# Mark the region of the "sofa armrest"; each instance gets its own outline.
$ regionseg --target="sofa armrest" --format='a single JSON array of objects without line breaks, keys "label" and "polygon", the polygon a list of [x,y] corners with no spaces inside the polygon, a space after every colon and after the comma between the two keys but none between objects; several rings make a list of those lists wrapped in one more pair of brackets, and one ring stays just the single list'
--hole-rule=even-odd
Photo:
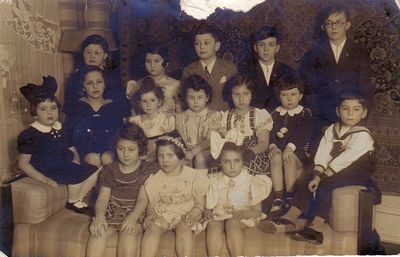
[{"label": "sofa armrest", "polygon": [[15,223],[37,224],[43,221],[65,206],[65,204],[68,198],[67,187],[64,185],[60,185],[54,188],[42,182],[27,177],[12,183],[13,218]]}]

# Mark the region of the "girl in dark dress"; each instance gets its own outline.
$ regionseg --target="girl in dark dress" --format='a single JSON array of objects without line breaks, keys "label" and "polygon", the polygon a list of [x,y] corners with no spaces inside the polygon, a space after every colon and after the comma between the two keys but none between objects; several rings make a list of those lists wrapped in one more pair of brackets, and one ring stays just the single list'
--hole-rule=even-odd
[{"label": "girl in dark dress", "polygon": [[53,77],[48,76],[43,78],[43,85],[39,86],[30,83],[19,90],[29,102],[31,106],[31,114],[35,117],[35,121],[25,130],[18,137],[18,150],[20,154],[18,164],[20,169],[25,172],[28,176],[54,187],[58,186],[58,184],[64,184],[68,185],[68,201],[65,207],[76,212],[90,215],[92,211],[82,200],[89,190],[93,187],[97,180],[97,167],[88,164],[80,165],[79,157],[73,145],[68,142],[61,123],[58,121],[59,115],[59,103],[54,95],[57,89],[57,84]]},{"label": "girl in dark dress", "polygon": [[83,68],[81,82],[85,95],[74,102],[66,121],[65,125],[72,143],[77,149],[80,157],[86,162],[99,167],[105,164],[110,164],[113,160],[113,156],[110,150],[109,142],[112,136],[123,124],[126,113],[122,110],[117,102],[105,96],[105,91],[106,85],[102,70],[96,66],[91,65]]}]

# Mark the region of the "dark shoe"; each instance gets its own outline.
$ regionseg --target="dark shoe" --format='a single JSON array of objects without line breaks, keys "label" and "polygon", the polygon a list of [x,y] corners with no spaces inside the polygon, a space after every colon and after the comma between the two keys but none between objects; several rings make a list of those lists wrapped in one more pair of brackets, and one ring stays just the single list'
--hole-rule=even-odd
[{"label": "dark shoe", "polygon": [[291,221],[287,219],[280,217],[275,217],[277,218],[266,219],[268,220],[263,220],[259,223],[258,228],[263,231],[267,233],[287,233],[292,232],[296,230],[296,225]]},{"label": "dark shoe", "polygon": [[285,204],[283,200],[284,199],[277,198],[273,200],[272,205],[269,211],[269,214],[275,214],[280,212],[284,206]]},{"label": "dark shoe", "polygon": [[323,233],[315,230],[314,229],[310,227],[307,227],[302,230],[294,233],[290,236],[291,238],[292,239],[298,241],[309,241],[310,243],[317,244],[322,244],[323,242]]},{"label": "dark shoe", "polygon": [[94,216],[94,208],[86,206],[84,207],[79,207],[75,205],[79,202],[72,203],[68,202],[67,202],[65,206],[66,209],[71,210],[77,213],[82,214],[89,216]]},{"label": "dark shoe", "polygon": [[293,198],[291,197],[286,197],[285,199],[285,203],[284,208],[288,210],[292,206],[292,202]]}]

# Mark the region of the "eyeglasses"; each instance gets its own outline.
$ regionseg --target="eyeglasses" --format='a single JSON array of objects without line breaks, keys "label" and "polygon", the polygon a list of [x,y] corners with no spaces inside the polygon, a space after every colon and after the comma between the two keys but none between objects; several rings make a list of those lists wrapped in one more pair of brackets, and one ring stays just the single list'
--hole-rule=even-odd
[{"label": "eyeglasses", "polygon": [[340,28],[346,23],[348,23],[346,22],[348,21],[344,22],[340,20],[339,20],[335,22],[329,21],[325,21],[324,23],[324,27],[328,27],[333,28],[334,24],[336,26],[334,27]]}]

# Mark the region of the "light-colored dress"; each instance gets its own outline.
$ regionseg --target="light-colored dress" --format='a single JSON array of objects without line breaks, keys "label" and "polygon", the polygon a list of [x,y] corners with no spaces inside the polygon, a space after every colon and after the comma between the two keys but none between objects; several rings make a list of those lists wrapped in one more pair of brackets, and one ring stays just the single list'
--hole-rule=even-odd
[{"label": "light-colored dress", "polygon": [[175,228],[181,220],[182,216],[188,213],[195,205],[195,197],[205,197],[208,189],[209,183],[207,176],[203,173],[197,171],[187,166],[184,166],[179,176],[169,176],[161,170],[148,178],[145,184],[145,189],[149,199],[149,206],[148,208],[150,213],[154,212],[158,217],[155,222],[156,225],[164,229],[170,230]]},{"label": "light-colored dress", "polygon": [[153,119],[144,121],[141,115],[134,116],[129,119],[129,122],[136,124],[142,128],[143,129],[146,136],[151,139],[162,135],[168,132],[175,130],[175,119],[173,115],[169,115],[163,112],[159,112]]},{"label": "light-colored dress", "polygon": [[[265,130],[271,131],[273,126],[273,121],[271,116],[268,111],[264,109],[260,109],[251,107],[249,111],[243,116],[239,116],[234,109],[227,111],[222,113],[221,126],[220,132],[223,136],[231,129],[237,130],[244,135],[244,139],[243,146],[247,148],[255,146],[258,142],[257,136],[260,131]],[[245,163],[245,167],[248,169],[249,173],[253,175],[260,174],[265,174],[269,175],[270,172],[269,167],[269,162],[267,150],[265,152],[255,155],[254,159],[249,161]]]},{"label": "light-colored dress", "polygon": [[[232,210],[251,210],[251,207],[259,203],[268,197],[272,189],[272,182],[270,178],[265,175],[258,175],[254,176],[249,174],[246,168],[244,168],[239,175],[233,178],[227,176],[221,172],[213,174],[209,174],[210,186],[206,196],[206,208],[212,210],[214,220],[224,220],[232,218]],[[263,212],[259,218],[245,219],[240,220],[246,225],[252,227],[256,225],[259,220],[267,218]]]},{"label": "light-colored dress", "polygon": [[210,130],[218,131],[220,127],[221,113],[216,111],[206,108],[199,113],[194,112],[189,109],[182,113],[176,114],[176,128],[188,148],[188,149],[192,149],[202,142],[206,138],[207,134]]}]

